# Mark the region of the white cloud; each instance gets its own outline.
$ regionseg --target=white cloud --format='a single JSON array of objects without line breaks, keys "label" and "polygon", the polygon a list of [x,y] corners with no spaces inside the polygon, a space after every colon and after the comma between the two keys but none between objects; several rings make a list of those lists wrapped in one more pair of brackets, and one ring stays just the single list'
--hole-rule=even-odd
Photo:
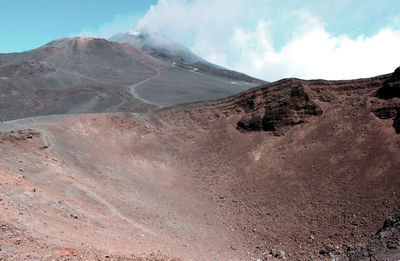
[{"label": "white cloud", "polygon": [[355,39],[351,39],[346,35],[335,36],[327,32],[322,24],[313,18],[307,21],[295,31],[292,38],[277,52],[274,48],[266,21],[260,21],[254,31],[247,31],[241,28],[237,28],[230,41],[232,48],[229,53],[235,52],[240,54],[231,66],[235,69],[264,79],[275,80],[285,77],[296,77],[308,79],[318,78],[331,79],[348,79],[362,77],[368,77],[393,71],[400,63],[400,52],[398,48],[400,44],[400,32],[390,28],[384,28],[371,37],[360,36]]},{"label": "white cloud", "polygon": [[127,16],[116,15],[112,21],[105,23],[101,24],[98,28],[84,28],[79,32],[70,36],[92,37],[108,38],[120,32],[126,32],[136,27],[137,24],[141,17],[137,15],[133,15]]},{"label": "white cloud", "polygon": [[[367,77],[390,72],[400,65],[400,31],[389,27],[383,28],[374,35],[368,37],[361,35],[355,38],[351,38],[345,34],[335,35],[327,31],[324,24],[304,10],[290,13],[287,9],[274,7],[273,13],[268,8],[275,2],[256,0],[249,1],[241,0],[222,1],[210,0],[160,0],[157,4],[153,5],[138,25],[139,30],[157,31],[165,33],[187,45],[195,52],[204,58],[217,64],[243,72],[270,81],[286,77],[338,79],[344,79],[360,77]],[[300,21],[293,30],[293,35],[280,46],[274,46],[274,37],[279,31],[276,20],[278,16],[296,17]]]},{"label": "white cloud", "polygon": [[[249,10],[249,1],[243,0],[220,1],[210,0],[194,0],[190,1],[182,0],[159,0],[157,4],[151,7],[145,16],[139,23],[137,29],[141,31],[151,31],[162,32],[180,41],[199,55],[219,64],[225,64],[225,55],[226,45],[233,32],[234,25],[239,25],[246,17],[246,10]],[[258,0],[253,0],[254,5],[263,1]]]}]

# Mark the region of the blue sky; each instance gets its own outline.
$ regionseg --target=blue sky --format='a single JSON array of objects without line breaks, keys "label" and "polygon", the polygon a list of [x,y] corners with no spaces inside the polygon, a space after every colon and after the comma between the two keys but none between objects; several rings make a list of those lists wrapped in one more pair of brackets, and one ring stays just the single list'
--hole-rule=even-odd
[{"label": "blue sky", "polygon": [[125,0],[121,1],[91,0],[73,0],[65,1],[43,0],[3,0],[0,5],[0,29],[2,36],[0,43],[0,52],[22,51],[36,48],[56,38],[70,36],[101,37],[107,38],[115,33],[137,29],[143,31],[155,31],[164,33],[182,43],[207,60],[266,80],[275,80],[286,77],[340,79],[372,76],[393,71],[400,63],[400,4],[398,0],[281,0]]},{"label": "blue sky", "polygon": [[36,48],[54,39],[71,35],[81,31],[85,28],[94,29],[105,23],[112,21],[119,17],[130,17],[131,27],[135,27],[135,25],[138,21],[147,11],[150,5],[156,3],[156,1],[146,0],[142,1],[130,0],[120,0],[116,1],[102,0],[2,0],[0,3],[0,31],[2,35],[0,43],[0,53],[8,52],[23,51],[30,49]]}]

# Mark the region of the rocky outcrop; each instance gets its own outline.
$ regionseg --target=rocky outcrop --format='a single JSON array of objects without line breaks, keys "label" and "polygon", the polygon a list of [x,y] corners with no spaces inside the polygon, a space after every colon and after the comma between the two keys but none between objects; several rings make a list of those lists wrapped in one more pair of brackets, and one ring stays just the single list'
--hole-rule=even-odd
[{"label": "rocky outcrop", "polygon": [[381,107],[373,110],[374,113],[378,118],[383,119],[390,119],[395,118],[399,109],[400,108],[398,108],[394,106],[391,106],[387,107]]},{"label": "rocky outcrop", "polygon": [[293,82],[292,86],[287,89],[289,90],[278,93],[268,90],[264,93],[266,97],[262,97],[263,103],[257,102],[261,98],[256,96],[246,102],[241,102],[239,105],[246,111],[252,112],[246,114],[238,121],[237,126],[238,130],[251,131],[275,131],[281,127],[300,124],[305,122],[308,117],[313,116],[321,115],[323,110],[312,100],[306,90],[306,87],[300,82]]},{"label": "rocky outcrop", "polygon": [[398,67],[383,84],[383,86],[376,92],[376,96],[380,98],[380,107],[373,109],[373,113],[380,119],[393,119],[393,127],[396,133],[400,135],[400,100],[397,98],[400,98],[400,67]]},{"label": "rocky outcrop", "polygon": [[34,130],[30,129],[28,129],[24,130],[14,131],[0,132],[0,144],[6,142],[10,142],[15,143],[21,141],[28,140],[26,139],[31,139],[34,137],[39,137],[41,134],[38,132]]},{"label": "rocky outcrop", "polygon": [[378,118],[386,120],[387,119],[393,119],[393,125],[392,125],[395,130],[396,134],[400,134],[400,106],[389,106],[387,107],[381,107],[374,110],[373,111],[374,113]]},{"label": "rocky outcrop", "polygon": [[250,115],[247,115],[242,118],[237,124],[237,127],[244,130],[251,131],[256,131],[269,130],[269,126],[266,125],[264,126],[265,123],[263,118],[260,115],[254,114]]},{"label": "rocky outcrop", "polygon": [[396,97],[400,97],[400,67],[398,67],[391,76],[384,84],[382,88],[380,88],[377,92],[377,97],[378,97],[382,99],[391,99]]},{"label": "rocky outcrop", "polygon": [[398,109],[397,115],[394,120],[393,124],[393,128],[394,128],[397,134],[400,134],[400,109]]},{"label": "rocky outcrop", "polygon": [[33,61],[26,61],[14,64],[6,65],[0,69],[0,76],[5,77],[26,76],[37,74],[41,74],[45,73],[54,72],[57,70],[48,64],[44,62],[39,62],[35,61],[31,60]]},{"label": "rocky outcrop", "polygon": [[389,216],[385,221],[381,229],[370,238],[368,242],[354,246],[348,247],[348,249],[342,253],[338,259],[342,261],[363,260],[397,260],[400,256],[400,208],[398,208],[393,215]]}]

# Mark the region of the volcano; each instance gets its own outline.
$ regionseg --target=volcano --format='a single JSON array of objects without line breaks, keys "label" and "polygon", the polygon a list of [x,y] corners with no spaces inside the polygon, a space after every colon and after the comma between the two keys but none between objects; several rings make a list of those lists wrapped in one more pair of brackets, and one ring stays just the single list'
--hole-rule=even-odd
[{"label": "volcano", "polygon": [[[213,66],[198,57],[203,62],[197,65],[191,64],[175,63],[122,43],[112,42],[102,39],[76,37],[57,39],[37,49],[22,53],[0,54],[0,87],[2,91],[0,98],[0,119],[9,120],[35,116],[61,114],[116,112],[147,112],[152,110],[184,103],[221,98],[237,93],[264,82],[246,75]],[[152,51],[160,53],[166,48],[160,43],[152,44]],[[175,53],[174,59],[181,60],[188,59],[185,52]],[[179,45],[182,50],[190,51]]]}]

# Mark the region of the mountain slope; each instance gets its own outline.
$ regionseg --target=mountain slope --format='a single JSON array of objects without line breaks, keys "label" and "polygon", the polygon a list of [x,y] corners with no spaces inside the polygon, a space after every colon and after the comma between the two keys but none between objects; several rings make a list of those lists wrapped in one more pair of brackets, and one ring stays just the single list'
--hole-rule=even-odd
[{"label": "mountain slope", "polygon": [[0,119],[7,120],[41,115],[79,113],[104,112],[143,112],[166,106],[195,101],[219,98],[237,93],[255,85],[253,81],[232,82],[232,79],[208,73],[199,73],[188,68],[178,67],[171,67],[170,63],[152,56],[128,45],[107,41],[103,39],[83,38],[77,38],[57,39],[40,48],[22,53],[0,54],[0,87],[2,91],[0,98]]},{"label": "mountain slope", "polygon": [[126,33],[120,33],[113,36],[108,40],[127,44],[145,52],[154,57],[170,63],[172,66],[184,68],[195,72],[208,74],[226,78],[232,81],[253,83],[257,85],[263,84],[265,82],[248,76],[242,73],[232,71],[211,63],[203,59],[176,41],[163,34],[153,32],[149,33],[139,32],[130,32]]},{"label": "mountain slope", "polygon": [[89,39],[75,38],[73,39],[63,39],[34,50],[22,53],[0,55],[1,64],[0,71],[0,85],[2,89],[0,115],[3,120],[20,118],[39,115],[71,113],[112,111],[118,106],[123,110],[145,110],[152,107],[139,101],[127,93],[127,85],[143,80],[156,74],[155,70],[146,65],[143,61],[153,59],[147,55],[130,47],[108,42],[101,39]]}]

